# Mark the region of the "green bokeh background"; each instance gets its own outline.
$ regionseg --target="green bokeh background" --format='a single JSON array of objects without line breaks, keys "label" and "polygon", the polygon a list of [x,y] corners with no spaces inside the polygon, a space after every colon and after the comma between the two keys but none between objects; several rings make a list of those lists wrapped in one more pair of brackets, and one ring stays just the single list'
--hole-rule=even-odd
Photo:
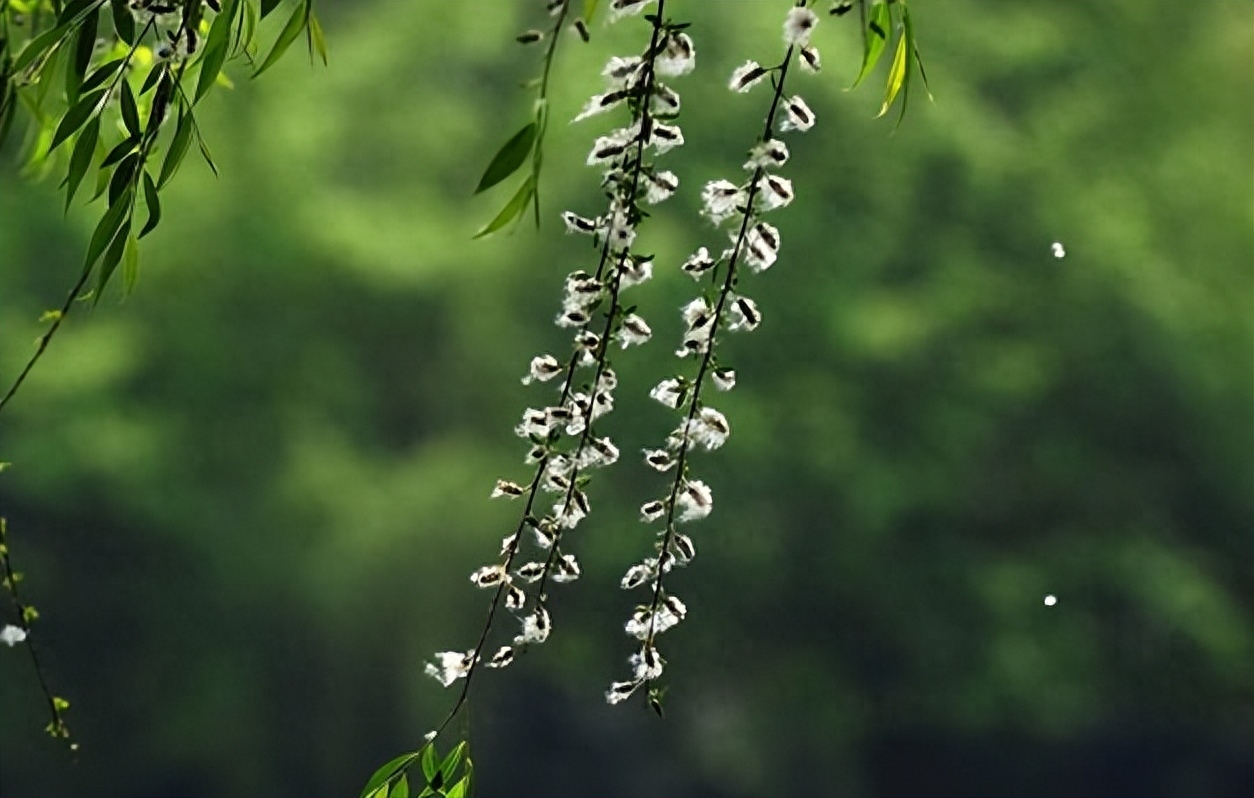
[{"label": "green bokeh background", "polygon": [[[571,539],[585,578],[553,590],[554,640],[476,686],[470,727],[481,796],[1050,795],[1236,796],[1254,791],[1254,80],[1254,4],[1242,1],[939,0],[912,4],[936,104],[916,97],[903,127],[877,119],[877,86],[846,93],[859,47],[849,18],[820,24],[825,72],[790,83],[818,114],[816,129],[790,139],[797,202],[774,217],[784,241],[779,264],[742,285],[766,314],[759,332],[726,341],[741,385],[716,401],[735,429],[727,447],[694,463],[717,497],[714,515],[693,529],[701,556],[674,580],[690,620],[666,636],[668,719],[601,699],[632,649],[620,628],[635,601],[615,584],[650,541],[634,510],[663,484],[632,455],[593,481],[593,514]],[[465,575],[493,557],[518,508],[485,499],[496,477],[524,478],[523,447],[510,431],[523,407],[547,401],[548,390],[518,383],[531,355],[567,345],[552,322],[564,273],[589,266],[587,242],[563,235],[557,211],[598,209],[597,174],[581,165],[592,137],[613,120],[554,125],[546,148],[544,229],[470,241],[506,195],[470,196],[486,158],[528,114],[526,91],[539,51],[512,44],[514,33],[542,24],[536,2],[319,1],[333,56],[329,70],[290,56],[264,78],[209,97],[202,115],[222,178],[190,159],[164,199],[166,220],[147,242],[137,291],[77,310],[0,424],[0,500],[27,596],[44,615],[35,631],[82,748],[76,765],[39,732],[46,719],[25,653],[0,648],[0,795],[21,796],[345,796],[440,720],[452,697],[421,672],[431,651],[472,645],[487,602]],[[696,246],[722,244],[696,214],[703,181],[736,175],[769,97],[727,93],[724,78],[745,58],[776,59],[784,0],[671,0],[667,11],[695,22],[699,69],[680,80],[686,148],[664,158],[684,188],[640,233],[659,268],[633,298],[655,329],[654,343],[615,356],[623,387],[604,428],[628,454],[661,440],[675,419],[645,393],[673,369],[679,307],[695,289],[676,267]],[[0,169],[0,376],[15,375],[41,328],[35,321],[72,284],[98,208],[77,209],[63,222],[54,184],[22,181],[11,145]],[[609,54],[639,50],[648,28],[636,18],[563,45],[555,68],[554,120],[573,117]]]}]

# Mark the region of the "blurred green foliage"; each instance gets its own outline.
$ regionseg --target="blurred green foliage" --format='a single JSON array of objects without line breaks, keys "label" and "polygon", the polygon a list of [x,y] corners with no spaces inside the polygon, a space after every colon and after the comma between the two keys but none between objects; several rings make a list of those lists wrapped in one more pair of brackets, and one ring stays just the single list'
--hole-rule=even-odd
[{"label": "blurred green foliage", "polygon": [[[600,699],[630,648],[620,629],[632,601],[614,585],[650,542],[634,511],[658,486],[630,457],[592,484],[593,514],[577,534],[585,578],[553,593],[554,641],[475,687],[471,729],[481,795],[1239,795],[1254,787],[1254,507],[1251,40],[1254,4],[1224,0],[1193,4],[954,0],[911,5],[936,104],[917,101],[895,136],[874,92],[845,93],[862,53],[853,27],[831,18],[816,33],[826,70],[800,86],[819,124],[792,146],[797,203],[774,219],[784,238],[779,265],[744,284],[766,315],[757,335],[730,339],[723,361],[740,371],[739,387],[720,403],[735,430],[727,447],[695,464],[716,493],[715,515],[693,530],[701,556],[674,584],[691,613],[668,641],[668,720]],[[470,243],[503,197],[471,195],[487,157],[530,111],[516,83],[536,62],[512,37],[537,23],[530,4],[494,3],[471,15],[456,3],[320,3],[333,66],[326,72],[287,58],[263,81],[216,94],[200,114],[223,177],[191,164],[168,190],[135,294],[73,317],[2,422],[0,502],[48,666],[73,705],[78,764],[40,734],[44,712],[26,660],[0,649],[0,791],[6,796],[344,796],[441,718],[450,696],[421,673],[430,651],[472,643],[485,603],[465,576],[492,555],[515,510],[485,500],[495,478],[520,475],[522,449],[509,430],[536,392],[517,383],[533,353],[566,345],[551,323],[564,273],[586,265],[590,252],[558,231],[557,212],[598,207],[597,174],[581,166],[594,125],[568,126],[608,54],[636,50],[643,23],[595,29],[589,46],[572,39],[557,56],[545,166],[546,228]],[[698,71],[683,80],[685,149],[671,158],[682,192],[641,231],[660,272],[637,296],[657,340],[615,359],[624,387],[606,428],[626,453],[660,440],[673,420],[644,394],[666,371],[690,284],[677,263],[714,237],[696,214],[700,184],[735,172],[760,125],[761,96],[726,93],[724,77],[744,59],[776,56],[782,3],[753,1],[720,15],[693,1],[672,10],[697,22]],[[0,375],[17,372],[39,325],[76,277],[95,209],[61,216],[53,184],[23,184],[9,156],[0,173]]]}]

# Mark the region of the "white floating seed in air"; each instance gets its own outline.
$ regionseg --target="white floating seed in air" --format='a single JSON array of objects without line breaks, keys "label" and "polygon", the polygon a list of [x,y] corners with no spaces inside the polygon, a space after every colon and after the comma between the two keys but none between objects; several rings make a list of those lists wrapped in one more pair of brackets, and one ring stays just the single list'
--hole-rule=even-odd
[{"label": "white floating seed in air", "polygon": [[1052,252],[1055,258],[1060,259],[1064,258],[1066,255],[1065,249],[1062,243],[1057,241],[1052,243]]}]

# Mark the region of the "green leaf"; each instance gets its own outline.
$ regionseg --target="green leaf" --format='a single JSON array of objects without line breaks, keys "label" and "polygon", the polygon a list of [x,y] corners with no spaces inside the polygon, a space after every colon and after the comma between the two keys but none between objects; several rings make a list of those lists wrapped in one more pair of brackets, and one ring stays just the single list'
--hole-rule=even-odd
[{"label": "green leaf", "polygon": [[314,52],[316,52],[325,66],[328,66],[328,59],[327,50],[324,33],[317,17],[311,9],[308,20],[307,32],[311,53],[311,60]]},{"label": "green leaf", "polygon": [[443,778],[443,783],[451,783],[467,746],[466,742],[459,742],[440,764],[438,769]]},{"label": "green leaf", "polygon": [[436,754],[434,743],[429,743],[422,749],[421,764],[421,769],[428,783],[432,782],[438,771],[437,769]]},{"label": "green leaf", "polygon": [[850,89],[856,87],[874,68],[886,45],[891,26],[890,12],[888,4],[882,0],[876,0],[871,9],[867,27],[864,33],[864,55],[862,64],[859,74]]},{"label": "green leaf", "polygon": [[142,238],[152,231],[159,223],[161,216],[161,210],[158,190],[146,169],[143,173],[143,183],[145,199],[148,210],[148,218],[138,237]]},{"label": "green leaf", "polygon": [[74,0],[64,6],[57,20],[57,25],[72,25],[81,17],[94,10],[93,6],[98,6],[100,0]]},{"label": "green leaf", "polygon": [[402,774],[401,776],[392,786],[389,793],[389,798],[409,798],[409,785],[407,775]]},{"label": "green leaf", "polygon": [[95,150],[99,131],[99,117],[90,120],[81,131],[72,153],[68,170],[65,207],[67,212],[86,173],[90,167],[93,154]]},{"label": "green leaf", "polygon": [[883,116],[901,91],[907,80],[907,57],[908,49],[905,35],[899,37],[895,53],[886,84],[884,102],[876,118]]},{"label": "green leaf", "polygon": [[193,102],[199,101],[215,82],[227,57],[229,49],[231,27],[238,10],[238,3],[228,0],[214,19],[207,39]]},{"label": "green leaf", "polygon": [[87,92],[101,86],[115,75],[125,62],[125,58],[119,58],[108,62],[96,68],[80,87],[80,91]]},{"label": "green leaf", "polygon": [[111,6],[114,28],[119,38],[128,46],[135,44],[136,36],[134,18],[127,5],[128,0],[111,0]]},{"label": "green leaf", "polygon": [[94,293],[93,304],[98,304],[103,295],[103,291],[123,257],[130,234],[130,217],[127,215],[121,228],[115,235],[102,260],[100,269],[97,275],[97,285]]},{"label": "green leaf", "polygon": [[125,293],[130,294],[133,290],[138,278],[138,265],[139,261],[138,242],[134,234],[128,231],[122,262],[124,286]]},{"label": "green leaf", "polygon": [[193,129],[195,134],[199,150],[203,158],[213,173],[215,177],[219,177],[219,172],[206,143],[200,133],[198,126],[193,125]]},{"label": "green leaf", "polygon": [[271,13],[279,4],[281,0],[261,0],[260,6],[261,8],[261,16],[263,19]]},{"label": "green leaf", "polygon": [[176,172],[187,151],[191,138],[194,118],[190,110],[180,109],[180,114],[176,129],[164,159],[157,184],[159,188],[163,188]]},{"label": "green leaf", "polygon": [[94,232],[89,244],[83,272],[88,273],[105,248],[113,240],[126,217],[129,206],[129,202],[123,201],[115,203],[109,207],[103,215]]},{"label": "green leaf", "polygon": [[476,194],[494,186],[510,176],[522,166],[531,152],[538,133],[538,125],[532,121],[514,134],[498,151],[486,169],[475,191]]},{"label": "green leaf", "polygon": [[78,102],[68,109],[58,126],[48,148],[48,152],[54,150],[58,145],[83,126],[96,112],[105,100],[105,90],[101,89],[90,93],[80,98]]},{"label": "green leaf", "polygon": [[413,760],[420,755],[416,752],[411,752],[397,757],[377,769],[361,792],[359,798],[368,798],[378,791],[380,787],[385,787],[388,781],[397,773],[407,767]]},{"label": "green leaf", "polygon": [[523,212],[534,195],[534,180],[531,175],[521,184],[513,196],[492,221],[478,231],[473,237],[477,239],[491,234],[506,226]]},{"label": "green leaf", "polygon": [[598,0],[584,0],[583,7],[583,18],[585,22],[589,24],[592,22],[598,6]]},{"label": "green leaf", "polygon": [[469,790],[471,776],[467,774],[449,789],[446,793],[447,798],[466,798]]},{"label": "green leaf", "polygon": [[233,46],[233,52],[237,54],[243,52],[252,63],[251,49],[255,49],[253,43],[254,34],[259,21],[257,7],[251,2],[245,2],[243,6],[244,15],[241,26],[237,29],[237,36]]},{"label": "green leaf", "polygon": [[308,0],[303,1],[294,10],[269,53],[252,77],[256,78],[276,63],[297,37],[306,24],[311,8]]},{"label": "green leaf", "polygon": [[102,169],[107,168],[122,160],[125,157],[133,152],[135,148],[139,143],[139,138],[132,136],[122,141],[111,150],[107,154],[100,165]]},{"label": "green leaf", "polygon": [[66,100],[71,103],[76,100],[91,60],[95,45],[99,18],[99,11],[94,9],[84,19],[75,34],[74,51],[66,66]]},{"label": "green leaf", "polygon": [[152,66],[141,85],[140,95],[145,94],[158,84],[161,79],[166,75],[167,68],[164,65],[159,64]]},{"label": "green leaf", "polygon": [[119,163],[115,170],[109,186],[109,203],[113,203],[126,192],[131,191],[134,182],[135,172],[138,167],[140,152],[132,152]]},{"label": "green leaf", "polygon": [[11,70],[11,74],[18,73],[49,49],[59,44],[70,26],[63,24],[49,30],[31,40],[14,61]]},{"label": "green leaf", "polygon": [[121,86],[120,103],[122,118],[127,131],[134,137],[142,136],[142,130],[135,98],[129,82],[124,77],[120,82]]}]

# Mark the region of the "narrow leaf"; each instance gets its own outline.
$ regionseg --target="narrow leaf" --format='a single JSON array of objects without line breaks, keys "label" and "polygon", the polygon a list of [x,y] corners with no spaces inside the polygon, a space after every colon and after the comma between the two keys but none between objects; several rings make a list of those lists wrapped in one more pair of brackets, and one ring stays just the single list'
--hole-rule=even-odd
[{"label": "narrow leaf", "polygon": [[80,133],[72,154],[67,175],[67,180],[65,209],[68,210],[79,187],[91,164],[92,157],[95,150],[99,131],[99,117],[90,120],[84,127]]},{"label": "narrow leaf", "polygon": [[311,10],[309,16],[307,30],[311,51],[311,59],[313,52],[316,52],[325,66],[328,66],[328,56],[324,32],[318,19],[315,13]]},{"label": "narrow leaf", "polygon": [[444,759],[439,766],[439,772],[442,774],[444,783],[449,783],[453,780],[457,767],[460,763],[467,744],[461,741]]},{"label": "narrow leaf", "polygon": [[47,152],[50,152],[87,122],[104,102],[105,90],[101,89],[90,93],[80,98],[78,102],[70,108],[62,119],[53,136]]},{"label": "narrow leaf", "polygon": [[506,226],[523,212],[534,194],[534,181],[530,175],[519,187],[514,195],[494,219],[476,233],[474,238],[480,238],[491,234]]},{"label": "narrow leaf", "polygon": [[905,35],[899,37],[897,46],[886,84],[884,102],[876,118],[885,114],[903,87],[906,78],[907,54],[908,50]]},{"label": "narrow leaf", "polygon": [[89,272],[100,255],[114,238],[126,217],[129,204],[126,200],[112,204],[102,217],[96,228],[90,241],[84,266],[84,273]]},{"label": "narrow leaf", "polygon": [[41,34],[30,41],[14,61],[11,70],[12,75],[18,73],[49,49],[57,45],[67,33],[68,25],[60,25]]},{"label": "narrow leaf", "polygon": [[252,77],[256,78],[276,63],[295,40],[305,25],[309,14],[309,0],[306,0],[295,8],[269,53]]},{"label": "narrow leaf", "polygon": [[80,88],[81,92],[88,92],[102,85],[114,76],[125,61],[123,57],[108,62],[96,68],[84,82]]},{"label": "narrow leaf", "polygon": [[470,782],[470,776],[466,775],[449,789],[446,793],[447,798],[467,798]]},{"label": "narrow leaf", "polygon": [[114,28],[121,41],[129,46],[135,44],[136,34],[134,18],[127,5],[128,0],[111,0],[111,6]]},{"label": "narrow leaf", "polygon": [[109,191],[109,203],[112,204],[126,192],[130,192],[134,183],[135,172],[138,167],[140,152],[132,152],[119,163],[110,182]]},{"label": "narrow leaf", "polygon": [[73,0],[64,6],[57,20],[57,25],[72,25],[80,15],[85,15],[90,10],[96,10],[90,7],[97,5],[100,0]]},{"label": "narrow leaf", "polygon": [[378,791],[380,787],[385,787],[387,783],[394,775],[408,766],[419,754],[414,751],[397,757],[377,769],[361,792],[359,798],[367,798]]},{"label": "narrow leaf", "polygon": [[193,126],[199,150],[203,158],[213,173],[215,177],[219,177],[219,172],[206,143],[200,133],[198,126]]},{"label": "narrow leaf", "polygon": [[421,769],[428,783],[432,782],[438,772],[437,768],[435,746],[430,743],[422,749],[421,764]]},{"label": "narrow leaf", "polygon": [[159,194],[155,185],[146,169],[143,174],[143,183],[145,199],[148,210],[148,218],[138,237],[142,238],[156,228],[160,221],[161,213]]},{"label": "narrow leaf", "polygon": [[210,29],[201,63],[201,68],[194,97],[194,102],[199,100],[215,82],[227,57],[229,49],[231,27],[238,10],[238,5],[232,1],[223,6],[222,11],[216,16]]},{"label": "narrow leaf", "polygon": [[261,0],[260,6],[261,10],[261,16],[263,19],[271,13],[279,4],[281,0]]},{"label": "narrow leaf", "polygon": [[389,798],[409,798],[409,785],[407,775],[403,774],[392,786],[389,793]]},{"label": "narrow leaf", "polygon": [[530,153],[536,139],[538,128],[536,122],[531,122],[514,134],[500,149],[493,158],[480,180],[474,193],[479,193],[501,182],[519,169],[523,164]]},{"label": "narrow leaf", "polygon": [[[103,170],[119,162],[125,157],[133,152],[139,143],[139,138],[132,136],[122,141],[106,154],[100,166]],[[94,119],[98,120],[98,116]]]},{"label": "narrow leaf", "polygon": [[94,294],[93,304],[97,304],[103,295],[103,291],[123,257],[129,235],[130,217],[126,215],[122,228],[118,231],[104,255],[97,276],[97,285]]},{"label": "narrow leaf", "polygon": [[84,19],[75,34],[74,51],[67,64],[65,76],[67,101],[71,103],[76,100],[89,66],[95,45],[99,18],[99,11],[94,9]]},{"label": "narrow leaf", "polygon": [[129,230],[125,237],[126,241],[122,262],[123,270],[124,289],[127,294],[132,292],[137,281],[138,277],[139,251],[137,237]]},{"label": "narrow leaf", "polygon": [[136,101],[128,79],[123,78],[120,82],[121,86],[120,101],[122,119],[127,130],[133,137],[141,137],[142,131]]},{"label": "narrow leaf", "polygon": [[871,9],[870,15],[864,35],[864,56],[859,74],[850,89],[856,87],[874,68],[886,46],[891,24],[889,5],[882,0],[877,0]]},{"label": "narrow leaf", "polygon": [[157,182],[158,188],[163,188],[177,170],[189,146],[192,134],[193,117],[190,111],[180,110],[180,115],[175,132],[171,141],[161,168],[160,175]]}]

